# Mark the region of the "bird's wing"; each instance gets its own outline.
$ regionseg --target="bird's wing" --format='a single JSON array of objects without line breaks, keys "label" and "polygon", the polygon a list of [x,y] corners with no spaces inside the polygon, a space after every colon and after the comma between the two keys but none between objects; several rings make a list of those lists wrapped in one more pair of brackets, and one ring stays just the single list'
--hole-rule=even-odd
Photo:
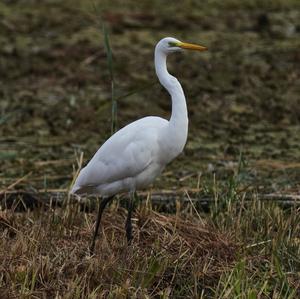
[{"label": "bird's wing", "polygon": [[[109,156],[107,155],[101,159],[100,158],[100,163],[105,165],[103,170],[105,171],[101,176],[101,182],[108,183],[130,177],[134,177],[141,173],[145,169],[151,164],[153,157],[153,151],[147,144],[144,140],[136,140],[131,142],[124,148],[120,148],[117,152],[113,153]],[[152,141],[155,143],[155,140]]]},{"label": "bird's wing", "polygon": [[88,186],[95,186],[137,176],[139,174],[151,164],[155,156],[158,146],[157,130],[149,130],[149,129],[143,132],[132,130],[119,131],[108,140],[103,145],[94,156],[85,168],[82,169],[75,183],[75,185],[79,187]]}]

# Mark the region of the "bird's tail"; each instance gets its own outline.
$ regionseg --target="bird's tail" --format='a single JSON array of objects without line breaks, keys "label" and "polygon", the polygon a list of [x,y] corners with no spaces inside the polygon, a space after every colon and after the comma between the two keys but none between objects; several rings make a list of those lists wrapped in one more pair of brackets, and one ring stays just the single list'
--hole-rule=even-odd
[{"label": "bird's tail", "polygon": [[75,184],[74,184],[71,190],[70,189],[70,194],[77,194],[77,193],[80,189],[80,187]]},{"label": "bird's tail", "polygon": [[72,188],[70,192],[70,194],[78,195],[81,196],[79,195],[90,194],[96,194],[95,186],[79,186],[75,184]]}]

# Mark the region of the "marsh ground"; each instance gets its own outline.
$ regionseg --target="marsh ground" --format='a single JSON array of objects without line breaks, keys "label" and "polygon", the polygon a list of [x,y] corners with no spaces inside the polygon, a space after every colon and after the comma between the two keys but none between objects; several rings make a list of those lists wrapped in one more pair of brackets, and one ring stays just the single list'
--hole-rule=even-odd
[{"label": "marsh ground", "polygon": [[[139,254],[116,247],[115,242],[123,238],[120,218],[114,225],[111,213],[107,216],[108,242],[99,244],[99,254],[93,259],[81,259],[94,214],[82,212],[78,204],[64,209],[43,209],[19,214],[10,209],[1,211],[2,246],[1,258],[3,270],[1,287],[7,296],[66,297],[77,298],[108,296],[108,290],[115,296],[158,297],[249,298],[296,298],[299,291],[299,226],[297,205],[283,209],[278,203],[260,202],[258,196],[273,193],[295,196],[300,193],[300,53],[300,6],[298,1],[205,1],[201,2],[183,0],[179,3],[155,1],[73,1],[1,1],[0,6],[0,156],[1,163],[0,186],[3,200],[13,191],[21,191],[41,199],[59,196],[64,198],[73,176],[81,151],[84,164],[110,134],[111,120],[111,101],[110,78],[102,32],[103,22],[108,29],[113,56],[113,69],[118,107],[118,128],[147,114],[169,117],[170,103],[168,96],[157,82],[153,65],[153,49],[156,42],[164,36],[173,36],[185,41],[198,42],[208,46],[209,52],[179,54],[169,58],[169,69],[182,83],[187,97],[190,121],[189,139],[184,153],[168,167],[152,188],[152,193],[177,194],[176,221],[169,214],[170,222],[183,221],[188,227],[191,221],[197,223],[194,241],[185,230],[165,228],[163,217],[143,202],[136,212],[136,229],[139,233],[134,247]],[[194,199],[208,198],[214,202],[207,211],[199,207],[197,214],[191,204],[179,204],[190,196]],[[223,244],[220,257],[211,249],[217,244]],[[156,241],[144,236],[142,228],[158,237]],[[212,257],[212,269],[202,260],[201,256]],[[104,260],[110,249],[115,255],[115,260]],[[62,269],[66,260],[71,270],[64,276]],[[145,278],[138,278],[142,265],[146,265]],[[201,239],[200,230],[208,231],[209,237]],[[124,210],[116,204],[110,212]],[[173,237],[175,246],[165,249]],[[50,228],[54,234],[46,237]],[[130,263],[125,274],[125,262]],[[117,237],[112,233],[115,225]]]}]

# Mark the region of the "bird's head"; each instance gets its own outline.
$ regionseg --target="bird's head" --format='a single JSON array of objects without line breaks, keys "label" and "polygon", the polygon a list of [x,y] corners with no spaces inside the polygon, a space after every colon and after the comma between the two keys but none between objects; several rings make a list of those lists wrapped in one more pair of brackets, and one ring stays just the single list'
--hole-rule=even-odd
[{"label": "bird's head", "polygon": [[190,50],[203,51],[207,50],[207,48],[203,46],[189,43],[182,42],[174,38],[170,37],[166,37],[166,38],[161,39],[156,46],[156,50],[157,49],[167,54],[175,52],[179,52],[185,50]]}]

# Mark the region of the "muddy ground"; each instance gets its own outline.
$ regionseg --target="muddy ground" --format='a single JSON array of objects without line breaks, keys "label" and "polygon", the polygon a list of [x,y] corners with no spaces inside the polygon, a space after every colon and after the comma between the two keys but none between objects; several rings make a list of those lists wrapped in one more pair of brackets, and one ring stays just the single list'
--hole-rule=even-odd
[{"label": "muddy ground", "polygon": [[212,183],[214,179],[222,184],[242,166],[240,179],[245,187],[260,193],[278,192],[288,194],[300,193],[300,51],[300,13],[298,1],[204,1],[200,2],[184,0],[179,3],[154,1],[5,1],[0,2],[0,158],[1,162],[0,189],[20,189],[31,192],[43,189],[52,190],[66,190],[70,185],[79,153],[84,151],[84,164],[110,134],[111,120],[111,103],[110,78],[103,38],[102,27],[104,23],[108,29],[113,56],[113,67],[118,103],[118,128],[146,115],[157,115],[168,118],[170,114],[170,100],[168,95],[157,82],[153,64],[153,50],[156,42],[162,37],[173,36],[185,41],[200,43],[208,47],[209,51],[205,53],[189,53],[172,55],[169,60],[169,69],[182,82],[187,98],[190,122],[189,138],[184,153],[166,169],[163,176],[153,185],[153,190],[176,190],[198,188],[200,198],[205,190],[205,184]]}]

